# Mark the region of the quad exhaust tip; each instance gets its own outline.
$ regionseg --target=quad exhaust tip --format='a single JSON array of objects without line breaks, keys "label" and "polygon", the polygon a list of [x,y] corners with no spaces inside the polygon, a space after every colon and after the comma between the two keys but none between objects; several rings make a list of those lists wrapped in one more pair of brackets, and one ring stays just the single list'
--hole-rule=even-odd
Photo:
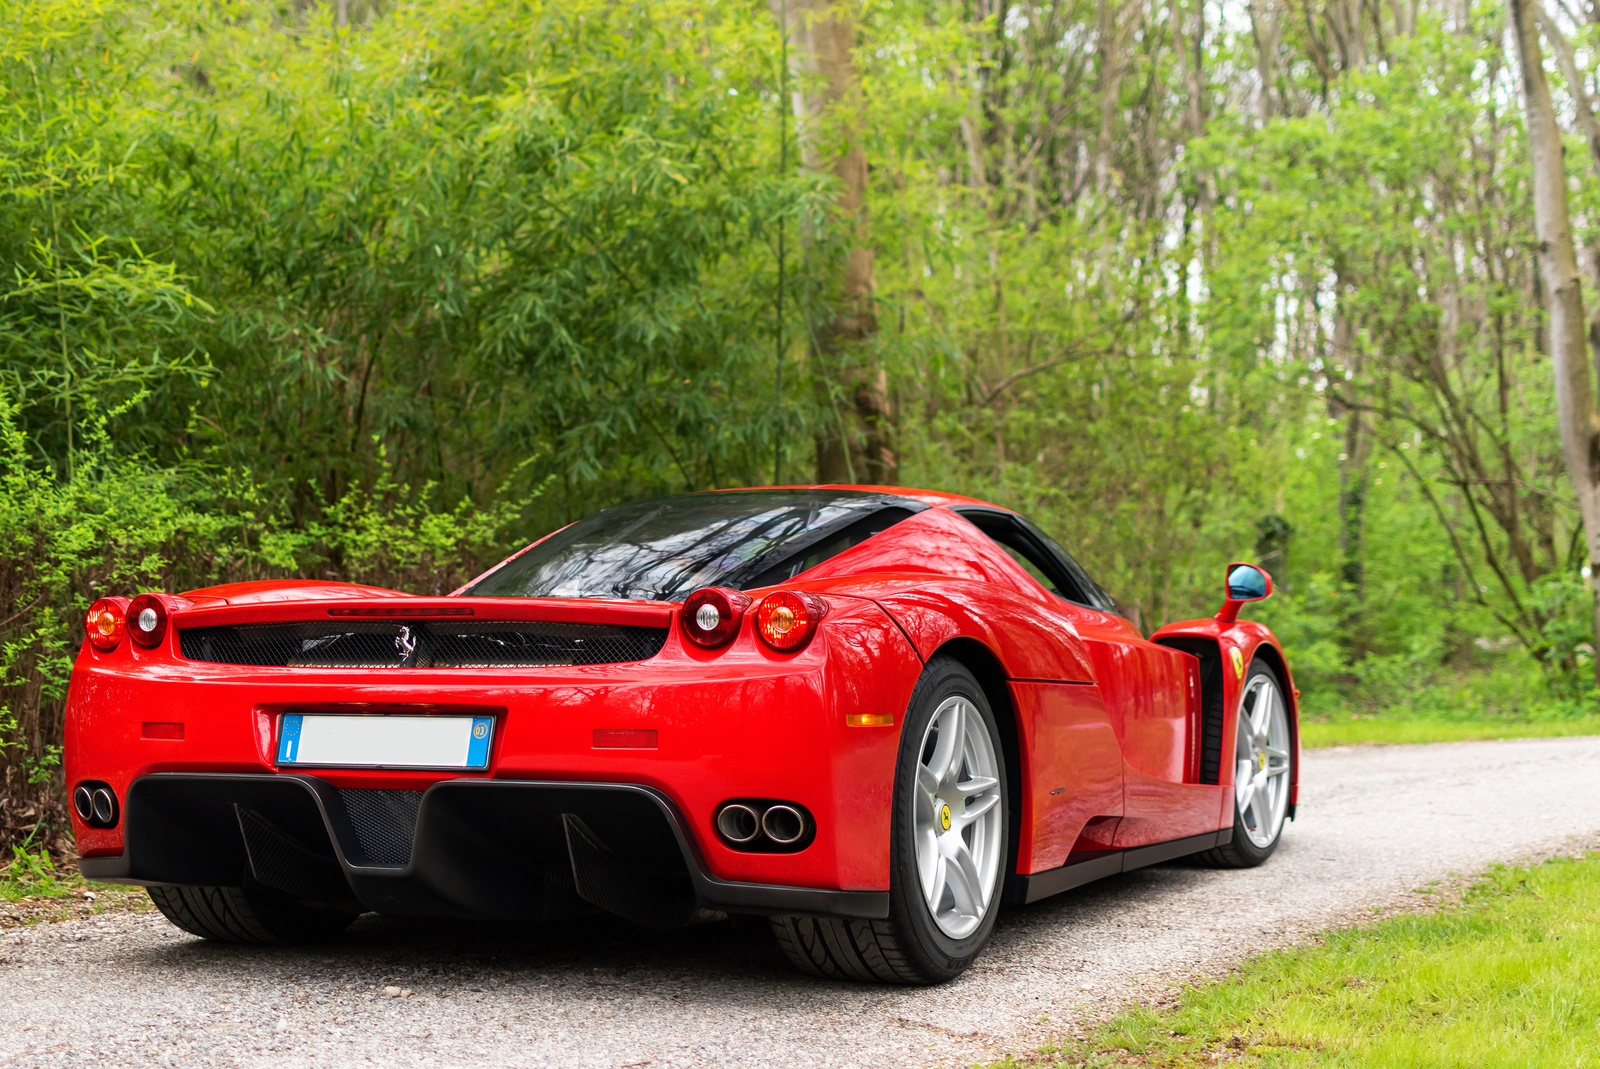
[{"label": "quad exhaust tip", "polygon": [[715,823],[718,834],[726,845],[740,850],[760,852],[790,852],[805,848],[813,837],[814,822],[804,807],[798,804],[771,800],[747,799],[726,802],[716,810]]},{"label": "quad exhaust tip", "polygon": [[93,814],[96,820],[102,824],[109,826],[114,820],[116,813],[116,801],[108,788],[101,787],[94,790],[91,798]]},{"label": "quad exhaust tip", "polygon": [[86,824],[94,818],[93,798],[92,791],[87,786],[79,785],[73,793],[73,802],[76,813]]},{"label": "quad exhaust tip", "polygon": [[95,781],[87,781],[77,785],[72,792],[72,802],[74,811],[83,822],[93,828],[113,828],[118,824],[119,808],[116,796],[108,784]]},{"label": "quad exhaust tip", "polygon": [[724,806],[718,814],[716,823],[719,831],[729,842],[743,844],[755,840],[762,830],[762,819],[752,807],[739,803],[733,803]]},{"label": "quad exhaust tip", "polygon": [[805,835],[806,825],[804,816],[792,806],[781,804],[770,807],[762,817],[761,828],[771,840],[782,845],[797,843]]}]

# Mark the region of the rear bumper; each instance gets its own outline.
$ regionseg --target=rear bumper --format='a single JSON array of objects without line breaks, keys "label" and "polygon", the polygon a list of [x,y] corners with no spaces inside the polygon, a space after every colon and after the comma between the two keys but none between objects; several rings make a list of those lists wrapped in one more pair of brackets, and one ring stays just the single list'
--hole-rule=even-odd
[{"label": "rear bumper", "polygon": [[82,872],[90,879],[136,884],[241,885],[249,879],[312,902],[399,914],[522,920],[555,919],[603,909],[651,928],[668,929],[692,921],[696,910],[880,918],[888,915],[888,892],[837,890],[722,880],[710,874],[683,817],[665,794],[651,787],[620,783],[456,779],[439,781],[423,792],[338,788],[316,776],[288,774],[154,773],[132,781],[124,808],[125,850],[120,856],[82,859]]},{"label": "rear bumper", "polygon": [[[494,719],[488,767],[476,773],[394,769],[317,769],[314,775],[337,790],[406,791],[414,799],[437,784],[463,781],[628,784],[651,789],[667,799],[708,875],[726,883],[880,892],[889,887],[889,807],[900,720],[922,665],[904,637],[872,602],[837,597],[816,640],[796,654],[778,654],[747,635],[721,650],[689,649],[674,627],[659,655],[644,662],[538,668],[394,669],[253,667],[184,660],[171,650],[145,650],[126,643],[107,654],[85,644],[71,678],[66,713],[64,767],[68,788],[85,781],[104,782],[124,804],[134,781],[155,774],[285,776],[312,771],[276,761],[283,716],[292,713],[471,715]],[[750,852],[730,847],[714,830],[718,806],[737,798],[776,798],[804,806],[816,820],[816,839],[797,853]],[[73,816],[79,854],[86,858],[109,858],[124,853],[124,826],[92,827]],[[888,712],[894,723],[851,726],[851,714]]]}]

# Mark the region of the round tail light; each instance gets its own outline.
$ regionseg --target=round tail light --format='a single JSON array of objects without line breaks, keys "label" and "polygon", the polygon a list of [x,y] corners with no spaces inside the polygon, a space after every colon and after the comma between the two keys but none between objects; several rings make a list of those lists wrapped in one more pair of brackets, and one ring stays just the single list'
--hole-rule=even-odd
[{"label": "round tail light", "polygon": [[167,633],[169,614],[167,608],[159,598],[152,594],[144,594],[134,599],[128,607],[126,618],[127,629],[134,641],[144,647],[155,647],[161,643]]},{"label": "round tail light", "polygon": [[685,599],[680,617],[684,635],[698,646],[713,648],[728,644],[736,635],[744,613],[751,603],[750,597],[737,590],[713,587],[696,591]]},{"label": "round tail light", "polygon": [[129,601],[125,598],[103,598],[96,601],[85,614],[85,627],[87,640],[97,649],[107,651],[114,649],[121,641],[125,628],[125,611]]},{"label": "round tail light", "polygon": [[756,609],[756,630],[764,642],[775,650],[791,652],[801,649],[809,642],[828,608],[827,603],[817,596],[805,592],[779,591],[765,597]]}]

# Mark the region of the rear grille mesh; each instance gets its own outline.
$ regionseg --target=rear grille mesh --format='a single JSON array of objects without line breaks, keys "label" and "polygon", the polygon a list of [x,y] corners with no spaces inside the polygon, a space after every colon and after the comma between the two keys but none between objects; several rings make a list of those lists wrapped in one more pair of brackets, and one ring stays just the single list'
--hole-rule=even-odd
[{"label": "rear grille mesh", "polygon": [[422,621],[345,620],[180,628],[179,643],[182,656],[193,661],[266,667],[373,668],[547,667],[645,661],[659,653],[666,640],[667,628],[554,622],[459,620]]},{"label": "rear grille mesh", "polygon": [[339,796],[358,840],[365,865],[402,866],[409,864],[420,804],[423,791],[355,788],[339,789]]}]

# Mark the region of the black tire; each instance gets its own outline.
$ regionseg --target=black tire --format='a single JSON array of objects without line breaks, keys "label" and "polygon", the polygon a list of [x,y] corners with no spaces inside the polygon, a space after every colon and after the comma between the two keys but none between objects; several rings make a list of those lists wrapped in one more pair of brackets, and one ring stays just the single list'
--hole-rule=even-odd
[{"label": "black tire", "polygon": [[172,925],[207,940],[237,944],[282,945],[320,942],[339,934],[358,917],[355,912],[303,904],[278,891],[257,885],[236,887],[161,885],[146,888],[152,901]]},{"label": "black tire", "polygon": [[994,715],[980,684],[962,664],[951,658],[937,658],[927,665],[907,707],[895,773],[891,838],[890,914],[882,920],[781,916],[772,918],[772,927],[780,947],[795,968],[817,977],[900,984],[937,984],[953,979],[968,967],[986,943],[998,915],[1011,844],[1006,840],[983,920],[973,933],[957,941],[940,931],[922,894],[915,861],[912,786],[921,757],[920,744],[937,708],[949,697],[962,696],[978,710],[999,760],[1001,827],[1010,840],[1009,799],[1004,751]]},{"label": "black tire", "polygon": [[[1243,817],[1236,802],[1234,809],[1234,822],[1232,840],[1228,843],[1194,855],[1196,861],[1213,867],[1239,869],[1256,867],[1264,863],[1277,849],[1287,820],[1282,821],[1271,841],[1262,848],[1250,840],[1245,828]],[[1265,676],[1271,680],[1281,699],[1284,693],[1281,681],[1270,666],[1258,660],[1253,661],[1242,682],[1241,693],[1247,691],[1254,677]],[[1224,758],[1230,759],[1234,748],[1227,747],[1223,749]],[[1236,717],[1235,732],[1239,729]]]}]

